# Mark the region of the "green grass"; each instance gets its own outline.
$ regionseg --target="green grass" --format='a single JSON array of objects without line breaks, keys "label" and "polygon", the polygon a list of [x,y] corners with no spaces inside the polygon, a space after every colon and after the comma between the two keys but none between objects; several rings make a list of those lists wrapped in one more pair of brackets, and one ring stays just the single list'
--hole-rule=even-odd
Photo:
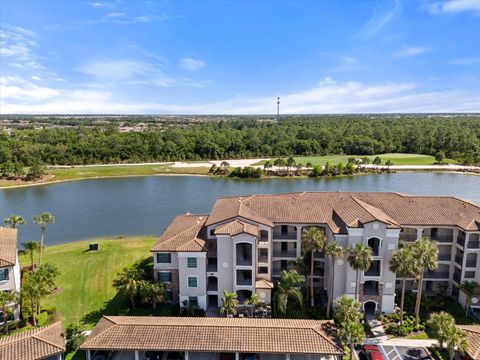
[{"label": "green grass", "polygon": [[[128,237],[121,239],[97,239],[52,246],[45,249],[44,262],[53,264],[58,267],[61,273],[57,280],[57,286],[61,289],[58,293],[50,296],[42,302],[42,306],[55,306],[59,312],[65,327],[74,322],[84,322],[89,328],[93,327],[103,314],[114,314],[124,311],[128,306],[123,298],[117,295],[117,291],[113,288],[112,283],[117,273],[125,267],[130,265],[136,260],[150,255],[149,250],[156,240],[152,237]],[[86,252],[88,245],[91,241],[99,242],[99,252]],[[20,256],[20,265],[28,265],[29,261],[25,256]]]},{"label": "green grass", "polygon": [[[195,167],[183,168],[173,167],[170,165],[155,165],[138,165],[102,166],[103,165],[84,167],[76,167],[61,169],[47,169],[47,174],[43,180],[36,183],[48,183],[54,181],[61,181],[88,178],[132,176],[141,176],[167,174],[181,174],[204,175],[208,174],[209,167]],[[27,182],[20,180],[0,180],[0,187],[12,187],[22,185],[34,184],[36,182]]]},{"label": "green grass", "polygon": [[[386,161],[391,160],[394,165],[432,165],[436,162],[433,156],[417,154],[389,153],[385,154],[379,154],[384,165]],[[363,158],[363,155],[329,155],[325,156],[296,157],[294,158],[297,163],[301,163],[305,165],[310,162],[314,165],[324,165],[328,162],[333,165],[335,164],[342,163],[346,164],[351,157],[358,158]],[[266,160],[262,160],[254,165],[261,165],[265,164]],[[372,160],[378,155],[371,155],[368,158]],[[452,160],[446,160],[450,163],[456,163]]]}]

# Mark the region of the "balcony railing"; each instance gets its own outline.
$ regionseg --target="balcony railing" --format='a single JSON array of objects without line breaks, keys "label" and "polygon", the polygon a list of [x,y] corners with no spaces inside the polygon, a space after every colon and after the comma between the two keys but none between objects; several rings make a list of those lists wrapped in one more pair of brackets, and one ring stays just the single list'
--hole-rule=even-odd
[{"label": "balcony railing", "polygon": [[417,235],[400,235],[399,238],[400,241],[409,241],[407,242],[415,241],[417,239]]},{"label": "balcony railing", "polygon": [[448,279],[449,277],[449,272],[426,272],[424,276],[424,278],[437,278]]},{"label": "balcony railing", "polygon": [[236,263],[236,265],[243,266],[252,266],[252,259],[250,258],[237,258]]},{"label": "balcony railing", "polygon": [[366,295],[379,295],[379,291],[378,288],[372,287],[364,287],[363,293]]},{"label": "balcony railing", "polygon": [[380,276],[380,270],[375,269],[371,269],[366,272],[364,272],[364,276],[371,277],[376,277]]},{"label": "balcony railing", "polygon": [[453,242],[453,235],[438,235],[434,236],[431,236],[430,239],[437,242],[444,243],[449,243]]},{"label": "balcony railing", "polygon": [[446,253],[448,254],[439,254],[438,256],[438,260],[441,261],[451,261],[452,255],[451,253]]},{"label": "balcony railing", "polygon": [[274,232],[273,234],[273,238],[276,239],[280,239],[293,240],[297,239],[297,234],[295,233],[276,233]]},{"label": "balcony railing", "polygon": [[470,240],[467,247],[470,249],[479,249],[480,247],[480,241]]},{"label": "balcony railing", "polygon": [[237,285],[246,286],[251,286],[252,284],[252,279],[237,279]]},{"label": "balcony railing", "polygon": [[283,250],[285,251],[279,250],[274,250],[273,252],[273,256],[276,257],[288,257],[295,258],[297,255],[295,250]]},{"label": "balcony railing", "polygon": [[463,238],[458,237],[457,240],[457,244],[463,247],[465,246],[465,238],[461,237]]},{"label": "balcony railing", "polygon": [[217,269],[217,263],[210,263],[208,264],[207,265],[207,272],[217,272],[218,270],[217,271],[218,267]]},{"label": "balcony railing", "polygon": [[467,260],[466,263],[466,267],[474,267],[472,268],[476,267],[477,261],[475,260]]},{"label": "balcony railing", "polygon": [[258,263],[268,263],[268,256],[259,256],[258,259]]}]

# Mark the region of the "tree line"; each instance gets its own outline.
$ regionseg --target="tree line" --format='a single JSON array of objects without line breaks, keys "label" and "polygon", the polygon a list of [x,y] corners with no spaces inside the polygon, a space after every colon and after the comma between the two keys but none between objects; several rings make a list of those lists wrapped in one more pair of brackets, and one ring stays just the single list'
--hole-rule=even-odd
[{"label": "tree line", "polygon": [[171,123],[137,132],[120,132],[118,128],[109,124],[103,127],[89,127],[30,129],[14,129],[0,132],[0,164],[9,163],[13,169],[17,163],[21,166],[33,166],[39,162],[51,165],[74,165],[104,163],[199,160],[212,159],[303,156],[335,154],[358,155],[369,155],[385,153],[415,153],[431,155],[441,154],[465,164],[480,164],[480,116],[450,117],[419,116],[413,117],[345,116],[290,116],[277,122],[246,118],[203,122]]}]

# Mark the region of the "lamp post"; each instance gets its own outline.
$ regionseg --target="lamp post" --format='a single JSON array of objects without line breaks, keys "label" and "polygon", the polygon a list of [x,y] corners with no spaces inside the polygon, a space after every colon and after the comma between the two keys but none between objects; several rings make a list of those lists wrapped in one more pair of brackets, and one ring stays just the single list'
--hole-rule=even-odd
[{"label": "lamp post", "polygon": [[279,114],[280,98],[281,97],[277,97],[277,120],[278,122],[280,118]]}]

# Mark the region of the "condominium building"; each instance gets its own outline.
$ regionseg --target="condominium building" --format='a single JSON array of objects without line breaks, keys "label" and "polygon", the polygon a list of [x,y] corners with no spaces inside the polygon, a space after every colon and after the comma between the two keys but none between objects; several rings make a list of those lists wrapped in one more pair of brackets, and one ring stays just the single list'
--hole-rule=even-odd
[{"label": "condominium building", "polygon": [[[395,193],[337,192],[303,192],[268,195],[253,195],[219,198],[208,215],[187,214],[176,217],[151,250],[155,259],[154,269],[157,280],[167,283],[173,298],[181,303],[187,300],[205,309],[210,306],[221,306],[222,290],[237,293],[240,301],[248,298],[255,292],[263,302],[271,302],[272,291],[281,271],[298,267],[298,260],[302,255],[302,230],[314,226],[325,231],[327,242],[334,241],[346,249],[360,242],[372,248],[373,262],[369,270],[361,273],[359,299],[365,311],[378,313],[394,311],[399,282],[389,266],[389,259],[402,241],[411,242],[426,236],[437,242],[439,249],[439,266],[437,270],[425,272],[425,294],[443,290],[463,304],[466,296],[459,290],[459,284],[466,279],[480,282],[478,255],[480,251],[480,206],[454,197],[436,196],[413,196]],[[319,253],[314,258],[314,284],[317,290],[326,290],[329,278],[333,276],[333,295],[335,299],[344,294],[355,295],[356,273],[349,265],[346,256],[335,261],[334,268],[327,266],[323,254]]]},{"label": "condominium building", "polygon": [[[6,228],[0,227],[0,291],[20,291],[20,271],[17,250],[17,230],[12,228]],[[18,304],[10,304],[13,310],[10,316],[10,321],[19,320],[20,310]],[[0,324],[3,324],[3,315],[0,311]]]}]

